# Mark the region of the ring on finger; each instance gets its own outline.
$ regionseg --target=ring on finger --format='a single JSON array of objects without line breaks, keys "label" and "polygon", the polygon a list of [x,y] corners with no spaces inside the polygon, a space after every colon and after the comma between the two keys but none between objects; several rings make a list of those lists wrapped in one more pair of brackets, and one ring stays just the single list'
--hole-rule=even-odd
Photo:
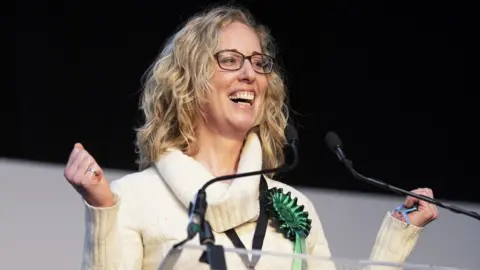
[{"label": "ring on finger", "polygon": [[88,170],[87,171],[91,172],[96,176],[99,174],[97,172],[94,168],[90,167],[86,169]]}]

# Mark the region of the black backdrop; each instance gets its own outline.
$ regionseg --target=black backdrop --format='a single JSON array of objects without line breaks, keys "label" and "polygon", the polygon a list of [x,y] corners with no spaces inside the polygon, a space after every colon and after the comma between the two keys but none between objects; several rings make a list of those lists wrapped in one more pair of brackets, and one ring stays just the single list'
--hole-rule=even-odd
[{"label": "black backdrop", "polygon": [[[347,153],[359,171],[403,188],[431,187],[439,198],[480,202],[480,197],[474,187],[476,179],[475,170],[479,146],[477,129],[478,95],[466,86],[464,81],[466,49],[464,8],[457,3],[414,1],[380,1],[337,0],[322,1],[317,5],[287,1],[250,1],[242,3],[262,22],[269,26],[279,45],[282,64],[288,71],[287,83],[290,90],[291,106],[298,112],[295,117],[299,124],[301,162],[299,168],[284,180],[290,184],[305,186],[375,192],[383,191],[351,178],[325,146],[323,137],[328,130],[335,130],[343,140]],[[210,4],[198,1],[146,1],[78,2],[16,1],[14,38],[16,57],[16,75],[6,87],[11,108],[4,111],[5,138],[0,154],[6,157],[64,164],[75,141],[82,142],[104,167],[136,170],[133,127],[138,125],[139,114],[137,108],[141,76],[156,56],[165,39],[190,15]]]}]

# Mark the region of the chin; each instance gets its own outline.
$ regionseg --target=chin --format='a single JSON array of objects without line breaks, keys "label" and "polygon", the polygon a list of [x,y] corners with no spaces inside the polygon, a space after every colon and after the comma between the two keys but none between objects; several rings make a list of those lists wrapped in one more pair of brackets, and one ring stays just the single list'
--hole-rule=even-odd
[{"label": "chin", "polygon": [[248,121],[235,121],[237,122],[233,123],[234,129],[238,131],[246,134],[252,128],[254,124],[254,122],[250,120]]}]

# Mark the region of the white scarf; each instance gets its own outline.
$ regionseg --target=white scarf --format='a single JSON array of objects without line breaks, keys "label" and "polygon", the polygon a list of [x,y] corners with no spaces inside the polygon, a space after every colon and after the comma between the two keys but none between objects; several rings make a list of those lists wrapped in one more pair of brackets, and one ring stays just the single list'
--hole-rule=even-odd
[{"label": "white scarf", "polygon": [[[260,175],[245,177],[233,180],[231,184],[219,182],[213,184],[206,189],[208,206],[206,214],[206,217],[215,232],[223,232],[229,229],[234,228],[244,223],[254,220],[258,217],[259,209],[259,187]],[[188,209],[189,205],[194,199],[198,190],[208,181],[215,178],[202,164],[177,149],[171,149],[158,160],[155,165],[161,176],[181,203]],[[238,166],[237,173],[241,173],[260,170],[262,167],[262,150],[260,141],[258,137],[254,132],[248,135],[241,154]]]}]

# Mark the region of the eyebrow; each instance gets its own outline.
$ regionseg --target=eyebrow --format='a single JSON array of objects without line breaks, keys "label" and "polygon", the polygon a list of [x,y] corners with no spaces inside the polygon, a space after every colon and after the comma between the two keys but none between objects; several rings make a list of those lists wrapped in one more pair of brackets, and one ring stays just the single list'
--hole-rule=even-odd
[{"label": "eyebrow", "polygon": [[[234,51],[242,54],[244,53],[242,53],[236,49],[222,49],[219,51]],[[256,51],[253,51],[251,55],[260,54],[264,54],[264,53]]]}]

